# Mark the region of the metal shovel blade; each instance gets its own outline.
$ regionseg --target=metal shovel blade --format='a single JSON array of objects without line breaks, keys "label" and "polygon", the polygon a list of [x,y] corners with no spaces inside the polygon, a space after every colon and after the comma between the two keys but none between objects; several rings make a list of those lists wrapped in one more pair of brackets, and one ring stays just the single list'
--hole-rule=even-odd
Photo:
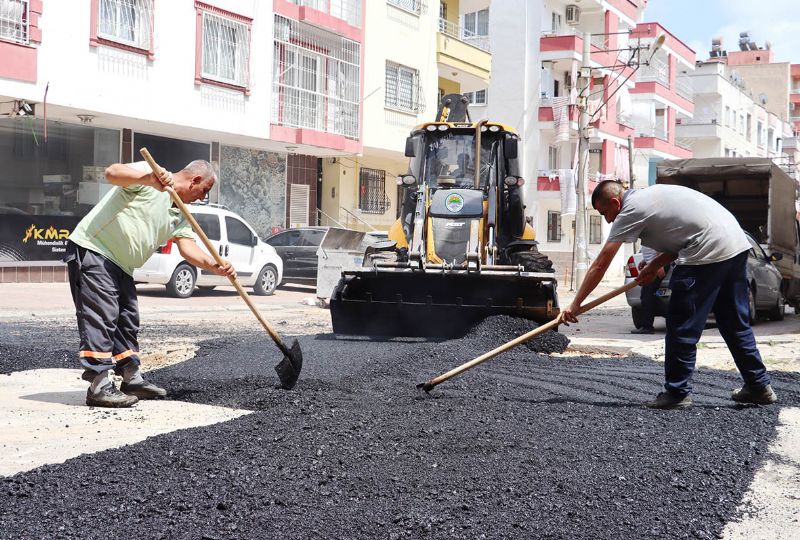
[{"label": "metal shovel blade", "polygon": [[297,340],[294,340],[290,349],[289,356],[284,356],[282,360],[275,366],[275,370],[281,382],[280,388],[287,390],[291,390],[295,385],[299,377],[303,363],[303,358],[301,349]]}]

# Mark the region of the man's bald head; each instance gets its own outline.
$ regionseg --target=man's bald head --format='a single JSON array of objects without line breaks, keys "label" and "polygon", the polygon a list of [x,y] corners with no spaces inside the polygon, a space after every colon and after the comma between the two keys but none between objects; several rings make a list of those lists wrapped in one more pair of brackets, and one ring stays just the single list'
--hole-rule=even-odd
[{"label": "man's bald head", "polygon": [[625,190],[620,182],[616,180],[604,180],[598,184],[592,193],[591,201],[593,208],[598,209],[598,204],[602,201],[608,201],[614,198],[622,199]]}]

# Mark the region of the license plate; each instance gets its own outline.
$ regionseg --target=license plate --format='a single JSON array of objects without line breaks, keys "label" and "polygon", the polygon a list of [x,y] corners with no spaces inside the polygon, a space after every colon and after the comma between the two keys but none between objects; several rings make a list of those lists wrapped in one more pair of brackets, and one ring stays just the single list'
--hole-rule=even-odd
[{"label": "license plate", "polygon": [[655,292],[655,296],[660,297],[669,297],[671,294],[671,290],[668,288],[660,288]]}]

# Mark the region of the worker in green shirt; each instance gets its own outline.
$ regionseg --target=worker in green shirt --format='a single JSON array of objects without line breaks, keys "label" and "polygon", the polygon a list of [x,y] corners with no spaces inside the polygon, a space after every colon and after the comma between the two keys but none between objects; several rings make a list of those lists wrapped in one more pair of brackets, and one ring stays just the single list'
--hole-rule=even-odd
[{"label": "worker in green shirt", "polygon": [[[222,267],[195,243],[190,225],[179,209],[174,206],[166,187],[170,185],[185,204],[204,199],[216,182],[216,175],[210,162],[196,159],[174,175],[163,169],[155,174],[145,162],[112,165],[104,171],[107,181],[115,186],[79,223],[70,236],[64,262],[68,263],[70,286],[75,306],[80,339],[80,358],[84,371],[82,378],[91,383],[86,396],[86,405],[105,407],[131,407],[141,399],[152,399],[166,396],[166,390],[144,380],[141,373],[138,342],[139,318],[137,294],[132,276],[134,269],[142,265],[158,248],[172,238],[185,260],[196,267],[224,276],[236,276],[235,271],[227,260]],[[112,370],[122,375],[123,381],[118,390],[112,379]]]}]

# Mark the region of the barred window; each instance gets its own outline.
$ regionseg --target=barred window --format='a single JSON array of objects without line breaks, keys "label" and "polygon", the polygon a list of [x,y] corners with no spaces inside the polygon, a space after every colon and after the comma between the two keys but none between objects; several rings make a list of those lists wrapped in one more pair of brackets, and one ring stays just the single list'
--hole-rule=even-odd
[{"label": "barred window", "polygon": [[29,42],[29,5],[28,0],[0,0],[0,39],[10,41],[17,43],[26,44]]},{"label": "barred window", "polygon": [[381,170],[362,167],[359,172],[359,208],[363,213],[380,214],[384,214],[388,208],[389,204],[389,200],[385,193],[385,171]]},{"label": "barred window", "polygon": [[357,27],[361,27],[361,0],[287,0],[291,3],[299,6],[308,7],[327,13],[334,17],[347,21],[350,24]]},{"label": "barred window", "polygon": [[114,41],[142,49],[150,49],[151,43],[152,7],[152,0],[100,0],[98,22],[98,37]]},{"label": "barred window", "polygon": [[203,40],[202,63],[202,77],[239,86],[246,86],[248,82],[249,50],[249,28],[247,24],[236,21],[207,12],[203,12]]},{"label": "barred window", "polygon": [[301,127],[338,134],[354,139],[359,136],[360,73],[360,44],[322,29],[276,15],[274,30],[273,89],[273,123],[290,127]]},{"label": "barred window", "polygon": [[425,6],[424,0],[387,0],[387,3],[394,6],[402,9],[409,12],[417,14],[423,14]]},{"label": "barred window", "polygon": [[589,215],[589,224],[590,228],[589,233],[589,244],[600,244],[602,241],[601,216]]},{"label": "barred window", "polygon": [[385,106],[415,113],[421,113],[423,109],[421,105],[421,93],[419,85],[419,74],[418,70],[404,66],[391,62],[386,62],[385,85]]},{"label": "barred window", "polygon": [[561,242],[561,216],[560,212],[556,211],[548,211],[548,217],[547,236],[548,242]]}]

